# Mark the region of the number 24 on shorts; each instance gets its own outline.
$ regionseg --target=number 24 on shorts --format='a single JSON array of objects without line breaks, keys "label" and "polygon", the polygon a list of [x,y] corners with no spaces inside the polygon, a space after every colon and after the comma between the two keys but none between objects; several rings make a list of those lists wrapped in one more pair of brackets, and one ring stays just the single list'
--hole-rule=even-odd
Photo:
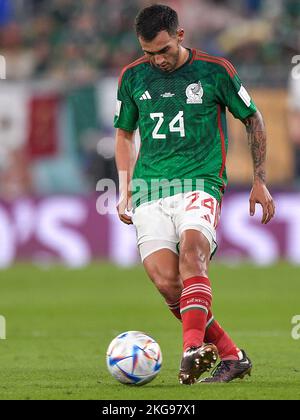
[{"label": "number 24 on shorts", "polygon": [[212,219],[210,218],[214,218],[213,226],[216,227],[219,221],[220,215],[220,207],[218,202],[211,197],[202,199],[201,204],[197,203],[200,197],[200,192],[194,192],[185,198],[188,200],[190,200],[188,204],[185,209],[185,211],[198,210],[200,210],[202,206],[203,207],[208,209],[210,213],[200,216],[212,224]]}]

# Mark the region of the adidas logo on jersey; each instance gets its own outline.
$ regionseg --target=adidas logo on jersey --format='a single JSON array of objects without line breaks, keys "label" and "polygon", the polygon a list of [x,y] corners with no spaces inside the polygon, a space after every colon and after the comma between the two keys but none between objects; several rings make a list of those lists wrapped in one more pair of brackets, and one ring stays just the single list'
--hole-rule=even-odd
[{"label": "adidas logo on jersey", "polygon": [[150,93],[148,91],[148,90],[138,99],[142,101],[143,100],[152,99]]}]

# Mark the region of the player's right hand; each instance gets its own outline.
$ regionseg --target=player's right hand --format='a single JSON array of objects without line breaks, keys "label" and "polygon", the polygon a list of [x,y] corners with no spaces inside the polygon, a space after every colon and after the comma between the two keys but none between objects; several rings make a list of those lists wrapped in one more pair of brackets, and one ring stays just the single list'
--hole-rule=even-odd
[{"label": "player's right hand", "polygon": [[132,219],[132,217],[127,214],[126,215],[126,211],[130,212],[132,209],[132,204],[130,195],[128,194],[124,196],[122,193],[119,202],[117,206],[118,216],[119,214],[119,219],[124,223],[128,225],[129,225],[133,224]]}]

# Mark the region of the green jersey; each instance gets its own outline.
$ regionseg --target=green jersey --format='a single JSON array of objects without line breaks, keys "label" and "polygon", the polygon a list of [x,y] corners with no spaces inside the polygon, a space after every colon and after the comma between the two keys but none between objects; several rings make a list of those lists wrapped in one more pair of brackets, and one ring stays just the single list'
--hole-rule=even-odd
[{"label": "green jersey", "polygon": [[225,59],[211,56],[204,52],[192,49],[186,63],[172,72],[167,73],[152,65],[146,55],[123,69],[119,81],[117,107],[114,126],[131,132],[139,128],[141,140],[140,151],[136,163],[133,176],[133,192],[138,193],[135,205],[177,193],[202,189],[220,201],[227,185],[227,178],[225,166],[228,142],[226,123],[226,106],[237,119],[244,120],[256,111],[255,105],[240,80],[232,64]]}]

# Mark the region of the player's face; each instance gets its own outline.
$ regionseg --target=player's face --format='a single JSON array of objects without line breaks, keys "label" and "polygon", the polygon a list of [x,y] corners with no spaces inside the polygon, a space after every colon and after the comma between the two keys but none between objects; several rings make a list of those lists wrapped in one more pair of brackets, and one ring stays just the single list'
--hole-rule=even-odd
[{"label": "player's face", "polygon": [[180,45],[183,39],[184,30],[178,30],[175,36],[170,35],[167,31],[163,31],[159,32],[157,36],[151,41],[145,41],[143,38],[139,37],[139,41],[144,52],[150,59],[151,63],[160,69],[166,72],[171,72],[176,69],[178,65],[180,53]]}]

